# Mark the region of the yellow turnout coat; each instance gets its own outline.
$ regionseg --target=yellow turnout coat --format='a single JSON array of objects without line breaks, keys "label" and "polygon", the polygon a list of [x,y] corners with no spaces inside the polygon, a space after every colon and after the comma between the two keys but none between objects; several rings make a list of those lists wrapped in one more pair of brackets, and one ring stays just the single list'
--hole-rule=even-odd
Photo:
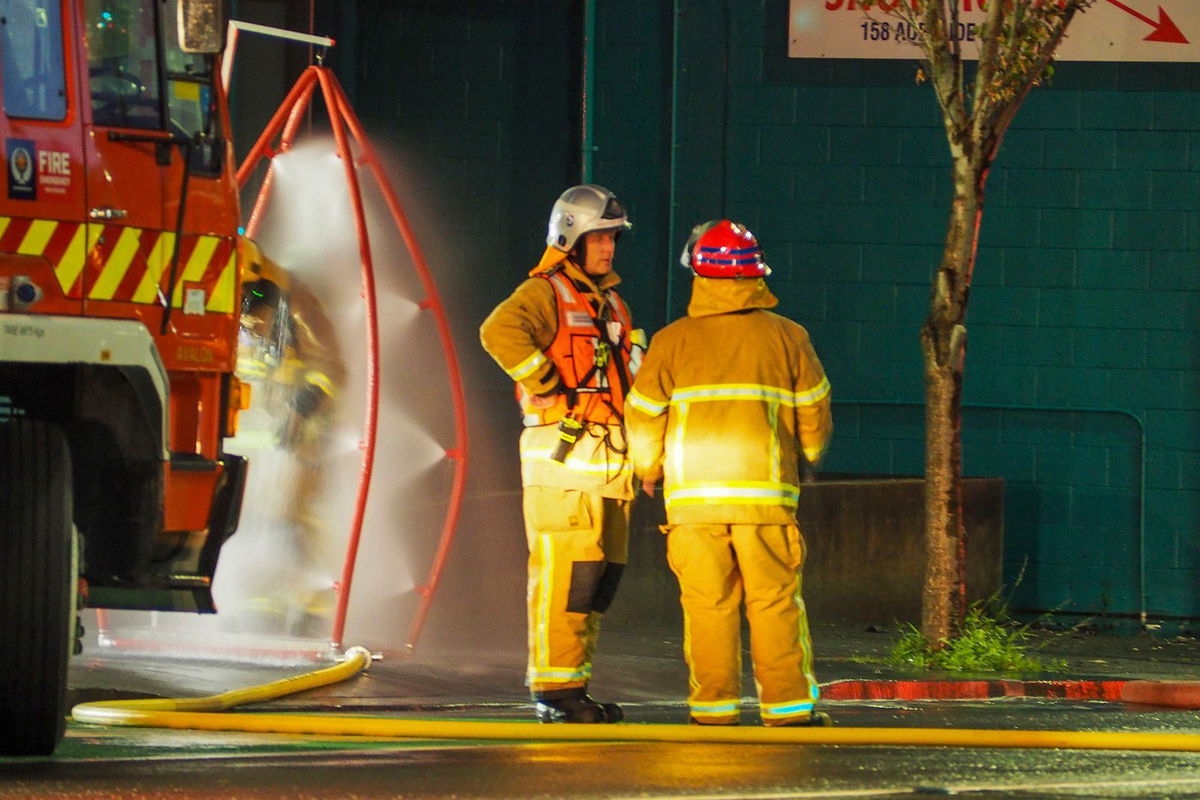
[{"label": "yellow turnout coat", "polygon": [[829,383],[803,326],[769,310],[779,303],[762,279],[744,280],[695,277],[688,315],[655,334],[626,404],[627,432],[635,471],[641,476],[657,477],[665,462],[664,491],[668,520],[673,524],[696,523],[792,524],[801,484],[801,456],[816,464],[832,432]]}]

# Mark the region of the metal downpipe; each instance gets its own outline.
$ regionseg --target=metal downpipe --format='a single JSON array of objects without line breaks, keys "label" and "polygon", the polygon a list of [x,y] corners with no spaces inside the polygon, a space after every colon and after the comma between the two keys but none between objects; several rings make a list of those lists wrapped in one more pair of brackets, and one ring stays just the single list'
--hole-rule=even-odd
[{"label": "metal downpipe", "polygon": [[594,144],[594,87],[596,16],[595,0],[584,0],[583,15],[583,51],[581,61],[581,183],[587,184],[593,182],[593,159],[596,148]]},{"label": "metal downpipe", "polygon": [[682,13],[681,0],[673,0],[672,17],[672,57],[670,103],[669,170],[667,242],[667,268],[664,316],[664,324],[673,320],[673,297],[674,277],[676,270],[672,268],[677,258],[675,251],[678,208],[678,194],[679,110],[679,101],[681,58],[680,54],[681,40],[681,17]]}]

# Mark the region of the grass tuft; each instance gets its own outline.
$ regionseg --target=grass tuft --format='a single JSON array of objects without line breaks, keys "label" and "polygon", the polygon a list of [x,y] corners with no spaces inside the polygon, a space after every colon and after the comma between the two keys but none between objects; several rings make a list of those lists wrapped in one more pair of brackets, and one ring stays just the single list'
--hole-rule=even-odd
[{"label": "grass tuft", "polygon": [[1032,636],[1028,626],[1015,622],[1004,607],[995,607],[989,612],[987,603],[977,603],[969,609],[958,636],[943,641],[943,646],[935,649],[924,638],[919,629],[911,624],[906,625],[899,639],[883,662],[889,666],[915,668],[920,670],[1012,674],[1040,672],[1066,672],[1066,660],[1039,657],[1029,643]]}]

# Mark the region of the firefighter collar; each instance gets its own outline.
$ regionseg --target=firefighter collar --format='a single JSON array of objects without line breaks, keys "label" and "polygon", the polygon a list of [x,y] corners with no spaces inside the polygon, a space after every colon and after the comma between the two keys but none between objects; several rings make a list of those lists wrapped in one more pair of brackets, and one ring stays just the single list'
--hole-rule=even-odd
[{"label": "firefighter collar", "polygon": [[749,279],[720,279],[695,276],[693,280],[691,299],[687,311],[688,316],[695,317],[715,315],[753,309],[770,309],[778,305],[778,299],[770,290],[762,278]]},{"label": "firefighter collar", "polygon": [[601,278],[597,281],[585,273],[581,268],[568,258],[568,253],[548,245],[539,263],[529,274],[532,277],[549,273],[561,268],[572,280],[581,280],[601,291],[607,290],[617,285],[622,280],[615,272],[611,272]]}]

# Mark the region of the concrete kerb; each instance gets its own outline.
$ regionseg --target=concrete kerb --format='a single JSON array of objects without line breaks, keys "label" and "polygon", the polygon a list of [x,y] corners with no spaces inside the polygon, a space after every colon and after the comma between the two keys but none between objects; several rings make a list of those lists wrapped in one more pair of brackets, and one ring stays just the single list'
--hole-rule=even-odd
[{"label": "concrete kerb", "polygon": [[979,700],[1001,698],[1027,698],[1104,701],[1189,709],[1200,708],[1200,680],[1195,680],[1200,669],[1200,642],[1191,637],[1167,637],[1142,634],[1134,636],[1098,633],[1076,634],[1037,630],[1031,633],[1031,651],[1066,664],[1069,674],[1046,674],[1004,678],[986,675],[956,675],[941,673],[925,676],[881,664],[895,637],[887,635],[890,626],[863,626],[844,623],[815,624],[813,633],[819,676],[827,681],[822,686],[823,700]]},{"label": "concrete kerb", "polygon": [[844,680],[834,681],[821,687],[821,698],[828,701],[871,700],[961,700],[1023,697],[1027,698],[1105,701],[1190,709],[1200,708],[1200,681],[1151,681],[1116,679],[1057,679],[1053,680],[971,679],[965,680]]},{"label": "concrete kerb", "polygon": [[1107,679],[1087,680],[1015,680],[1009,679],[917,680],[894,679],[890,680],[846,680],[834,681],[821,687],[821,698],[830,701],[861,700],[957,700],[1013,697],[1119,701],[1127,681]]}]

